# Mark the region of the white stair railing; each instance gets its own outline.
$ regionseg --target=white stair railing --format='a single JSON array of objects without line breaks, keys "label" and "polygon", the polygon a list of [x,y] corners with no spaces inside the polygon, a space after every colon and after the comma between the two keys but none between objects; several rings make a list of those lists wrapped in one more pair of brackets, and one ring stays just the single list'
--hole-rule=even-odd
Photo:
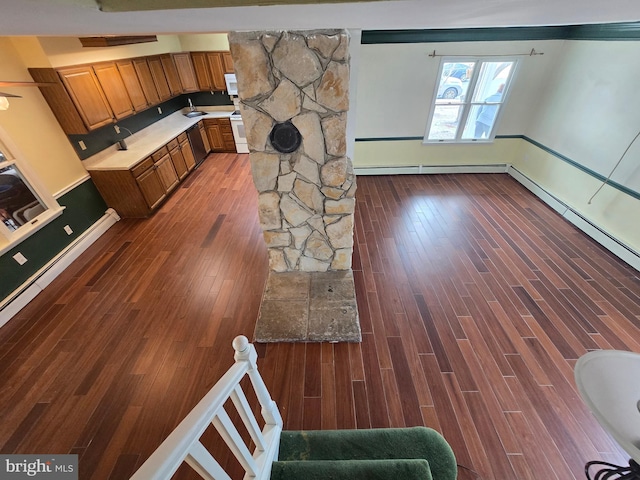
[{"label": "white stair railing", "polygon": [[[206,480],[230,480],[229,476],[199,440],[209,424],[213,424],[231,451],[245,470],[244,479],[269,480],[272,462],[277,459],[280,436],[282,429],[282,419],[257,369],[257,352],[245,336],[238,336],[233,341],[235,363],[185,418],[131,478],[131,480],[165,480],[170,478],[184,461],[188,464]],[[248,375],[261,407],[262,416],[265,422],[264,428],[260,430],[258,423],[239,384],[246,374]],[[224,404],[230,398],[256,447],[251,453],[224,408]]]}]

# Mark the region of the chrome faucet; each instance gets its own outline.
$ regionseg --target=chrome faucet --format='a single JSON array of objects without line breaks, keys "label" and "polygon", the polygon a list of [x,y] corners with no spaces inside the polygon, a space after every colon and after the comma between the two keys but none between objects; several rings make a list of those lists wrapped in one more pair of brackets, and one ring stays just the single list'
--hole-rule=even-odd
[{"label": "chrome faucet", "polygon": [[192,103],[191,99],[189,97],[188,99],[189,109],[192,113],[193,112],[196,110]]}]

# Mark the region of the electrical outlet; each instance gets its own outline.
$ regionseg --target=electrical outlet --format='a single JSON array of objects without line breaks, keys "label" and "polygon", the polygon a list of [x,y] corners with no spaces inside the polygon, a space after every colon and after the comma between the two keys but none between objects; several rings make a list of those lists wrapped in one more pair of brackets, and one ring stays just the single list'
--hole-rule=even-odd
[{"label": "electrical outlet", "polygon": [[64,231],[69,235],[70,235],[74,232],[73,231],[69,225],[67,225],[64,227]]},{"label": "electrical outlet", "polygon": [[85,146],[84,140],[83,142],[82,140],[78,142],[78,143],[80,147],[82,151],[83,149],[83,151],[87,149],[86,144]]},{"label": "electrical outlet", "polygon": [[161,107],[156,108],[158,109],[158,113],[161,114],[162,114],[162,110]]},{"label": "electrical outlet", "polygon": [[21,253],[19,252],[14,255],[13,256],[14,260],[20,265],[24,265],[27,261],[27,258]]},{"label": "electrical outlet", "polygon": [[120,127],[116,124],[115,126],[114,124],[114,129],[116,133],[116,134],[120,134]]}]

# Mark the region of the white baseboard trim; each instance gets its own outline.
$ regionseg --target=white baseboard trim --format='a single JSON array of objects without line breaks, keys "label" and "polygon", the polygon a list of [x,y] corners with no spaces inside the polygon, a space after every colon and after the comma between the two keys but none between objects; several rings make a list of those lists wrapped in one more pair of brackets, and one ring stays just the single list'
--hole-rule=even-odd
[{"label": "white baseboard trim", "polygon": [[355,175],[384,175],[407,174],[444,174],[467,173],[507,173],[509,166],[508,164],[491,164],[489,165],[468,165],[450,166],[446,165],[436,166],[427,166],[423,165],[413,166],[381,167],[364,167],[354,168]]},{"label": "white baseboard trim", "polygon": [[80,236],[39,270],[4,300],[0,304],[0,328],[4,325],[42,291],[92,244],[120,219],[116,211],[109,208],[104,215]]},{"label": "white baseboard trim", "polygon": [[571,223],[612,253],[640,272],[640,254],[630,247],[606,232],[606,231],[587,219],[545,190],[521,172],[511,166],[508,171],[509,175],[515,179],[561,215],[566,220]]}]

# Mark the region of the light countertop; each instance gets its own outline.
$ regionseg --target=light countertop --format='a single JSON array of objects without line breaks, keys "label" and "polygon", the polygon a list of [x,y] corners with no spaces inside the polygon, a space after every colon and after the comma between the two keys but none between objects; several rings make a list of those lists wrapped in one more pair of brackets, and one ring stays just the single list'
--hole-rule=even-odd
[{"label": "light countertop", "polygon": [[197,117],[187,117],[182,113],[189,110],[186,109],[176,112],[156,122],[131,136],[123,136],[128,148],[127,150],[118,150],[117,144],[110,147],[84,160],[83,165],[88,170],[128,170],[173,139],[203,119],[212,118],[229,118],[233,111],[233,106],[229,107],[198,107],[197,110],[207,112],[207,114]]}]

